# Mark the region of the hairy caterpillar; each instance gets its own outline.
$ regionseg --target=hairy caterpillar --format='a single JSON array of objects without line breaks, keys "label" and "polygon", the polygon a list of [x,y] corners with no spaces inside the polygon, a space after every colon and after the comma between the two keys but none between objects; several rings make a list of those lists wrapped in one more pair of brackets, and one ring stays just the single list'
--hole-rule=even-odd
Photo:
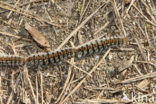
[{"label": "hairy caterpillar", "polygon": [[31,66],[38,65],[43,65],[54,64],[62,61],[66,59],[69,59],[73,57],[79,59],[95,54],[102,53],[106,51],[107,49],[111,48],[115,48],[120,46],[126,43],[127,41],[127,39],[126,38],[116,37],[112,37],[110,38],[105,38],[92,41],[91,41],[87,43],[82,45],[75,48],[71,48],[63,49],[59,51],[54,51],[46,53],[42,53],[31,55],[26,59],[28,64],[29,65],[33,65]]},{"label": "hairy caterpillar", "polygon": [[67,49],[63,49],[59,51],[53,51],[46,53],[42,53],[31,55],[25,60],[27,60],[27,64],[32,66],[33,65],[43,65],[54,64],[62,61],[66,59],[70,59],[70,58],[74,57],[75,51],[75,49],[69,48]]},{"label": "hairy caterpillar", "polygon": [[116,48],[121,46],[127,43],[127,38],[125,37],[112,37],[108,38],[105,38],[94,40],[79,46],[74,48],[68,48],[57,51],[45,52],[43,53],[33,54],[27,57],[18,56],[4,55],[5,56],[1,55],[0,58],[0,66],[5,67],[12,67],[21,66],[25,64],[28,66],[33,66],[44,65],[55,64],[63,61],[64,60],[69,59],[73,57],[77,59],[79,59],[92,55],[105,52],[107,49],[112,48]]},{"label": "hairy caterpillar", "polygon": [[124,44],[127,43],[127,38],[123,37],[124,38],[118,37],[113,37],[109,38],[105,38],[92,41],[77,47],[75,55],[76,53],[76,56],[75,57],[79,59],[83,57],[84,57],[95,54],[99,53],[103,53],[104,52],[109,48],[115,48],[119,47]]},{"label": "hairy caterpillar", "polygon": [[26,60],[25,58],[21,56],[9,55],[0,55],[0,66],[5,67],[14,67],[21,66],[25,64]]}]

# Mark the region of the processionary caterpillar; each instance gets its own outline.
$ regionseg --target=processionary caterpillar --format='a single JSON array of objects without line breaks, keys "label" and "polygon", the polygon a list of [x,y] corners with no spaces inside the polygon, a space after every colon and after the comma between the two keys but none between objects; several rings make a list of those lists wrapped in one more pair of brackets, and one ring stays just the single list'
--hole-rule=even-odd
[{"label": "processionary caterpillar", "polygon": [[9,55],[0,55],[0,66],[3,67],[15,67],[24,65],[26,62],[26,58],[21,56]]},{"label": "processionary caterpillar", "polygon": [[94,40],[79,46],[74,48],[68,48],[57,51],[53,51],[45,53],[34,54],[27,57],[17,56],[11,56],[7,55],[3,56],[0,56],[0,66],[11,67],[20,66],[25,64],[29,66],[46,65],[58,63],[63,61],[64,60],[69,59],[73,57],[79,59],[92,55],[100,53],[104,53],[107,49],[112,48],[117,48],[127,43],[127,38],[125,37],[112,37],[110,38],[106,38]]}]

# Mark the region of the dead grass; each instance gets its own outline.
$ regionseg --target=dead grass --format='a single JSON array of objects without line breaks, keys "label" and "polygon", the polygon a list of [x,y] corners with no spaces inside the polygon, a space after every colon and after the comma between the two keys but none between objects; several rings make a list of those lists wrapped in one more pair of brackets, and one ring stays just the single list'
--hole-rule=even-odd
[{"label": "dead grass", "polygon": [[[5,1],[0,1],[0,50],[1,54],[13,54],[27,56],[33,53],[33,54],[46,51],[38,46],[23,28],[24,24],[28,23],[32,26],[36,27],[44,36],[48,41],[51,47],[51,50],[58,50],[67,47],[73,47],[79,45],[96,38],[115,36],[127,36],[130,43],[118,50],[109,50],[103,55],[96,55],[77,61],[73,59],[67,61],[61,65],[29,68],[25,66],[16,69],[8,68],[1,68],[0,73],[0,104],[42,104],[57,103],[62,104],[66,103],[87,104],[99,104],[103,103],[108,104],[120,104],[140,102],[146,104],[156,103],[156,42],[156,3],[152,0],[144,1],[146,0],[108,0],[104,1],[90,0],[46,0],[35,0],[27,1],[21,0],[13,1],[9,0]],[[143,100],[139,96],[144,96],[148,98]]]}]

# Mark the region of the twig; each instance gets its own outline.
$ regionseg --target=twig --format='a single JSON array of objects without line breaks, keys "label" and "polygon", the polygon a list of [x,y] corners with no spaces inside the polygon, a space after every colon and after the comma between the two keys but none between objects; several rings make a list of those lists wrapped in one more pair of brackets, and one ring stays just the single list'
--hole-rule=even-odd
[{"label": "twig", "polygon": [[11,92],[6,104],[10,104],[12,99],[14,95],[13,91]]},{"label": "twig", "polygon": [[[84,100],[80,103],[85,104],[104,104],[102,103],[107,104],[128,104],[132,102],[132,101],[123,100],[115,99],[86,99]],[[80,104],[79,101],[78,104]]]},{"label": "twig", "polygon": [[108,20],[104,25],[97,30],[96,31],[94,34],[95,36],[97,34],[109,25],[110,22]]},{"label": "twig", "polygon": [[138,81],[149,78],[153,78],[156,77],[156,72],[152,72],[154,73],[149,73],[141,76],[133,77],[135,78],[130,78],[126,80],[119,82],[120,83],[124,84],[128,83],[132,83]]},{"label": "twig", "polygon": [[36,84],[36,91],[35,89],[36,93],[36,104],[38,104],[38,80],[36,75],[36,82],[35,80]]},{"label": "twig", "polygon": [[[19,23],[19,25],[21,25],[23,21],[24,17],[25,16],[23,16]],[[25,12],[26,11],[28,11],[30,7],[30,3],[26,8]]]},{"label": "twig", "polygon": [[35,102],[35,104],[37,104],[36,101],[36,96],[34,92],[33,87],[31,83],[31,81],[28,74],[28,70],[25,64],[24,67],[24,73],[27,80],[29,84],[33,97],[33,98]]},{"label": "twig", "polygon": [[21,38],[25,40],[30,41],[30,39],[23,38],[19,36],[17,36],[14,34],[13,34],[6,32],[0,31],[0,34],[7,36],[14,37],[14,38],[21,39]]},{"label": "twig", "polygon": [[41,84],[40,82],[41,92],[41,104],[45,103],[43,101],[43,76],[41,72],[39,71],[40,78]]},{"label": "twig", "polygon": [[71,63],[68,61],[66,61],[66,62],[74,67],[79,70],[91,77],[93,76],[84,70]]},{"label": "twig", "polygon": [[146,21],[156,27],[156,23],[154,23],[151,21],[144,15],[143,14],[135,5],[133,5],[136,10],[146,19]]},{"label": "twig", "polygon": [[85,0],[83,0],[83,5],[81,11],[80,15],[81,13],[80,17],[79,22],[81,22],[86,11],[90,3],[90,1],[88,2],[85,9],[84,8]]},{"label": "twig", "polygon": [[[131,2],[127,10],[126,9],[126,13],[127,15],[129,11],[133,4],[135,0],[131,0]],[[125,14],[124,19],[126,16]]]},{"label": "twig", "polygon": [[[135,39],[137,43],[141,54],[144,61],[148,61],[147,57],[143,52],[142,46],[137,38],[135,38]],[[146,73],[147,71],[147,69],[145,68]],[[148,65],[147,68],[149,68]]]},{"label": "twig", "polygon": [[56,102],[54,103],[58,103],[65,92],[70,80],[72,72],[71,69],[71,67],[69,67],[67,78],[64,85],[63,89]]},{"label": "twig", "polygon": [[33,0],[29,1],[25,2],[27,3],[19,4],[19,8],[20,7],[32,4],[32,3],[45,2],[50,1],[48,0]]},{"label": "twig", "polygon": [[[13,11],[10,11],[7,17],[8,18],[9,18]],[[16,7],[20,0],[19,0],[15,3],[14,7]]]},{"label": "twig", "polygon": [[116,4],[116,0],[114,0],[114,10],[119,20],[121,27],[123,33],[125,37],[127,37],[126,32],[124,28],[122,19],[121,18]]}]

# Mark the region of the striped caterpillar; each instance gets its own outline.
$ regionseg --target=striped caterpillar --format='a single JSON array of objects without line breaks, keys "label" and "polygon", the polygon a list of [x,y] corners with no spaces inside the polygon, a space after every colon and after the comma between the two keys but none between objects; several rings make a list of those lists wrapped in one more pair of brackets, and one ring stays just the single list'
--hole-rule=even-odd
[{"label": "striped caterpillar", "polygon": [[109,38],[105,38],[92,41],[77,47],[75,55],[76,58],[81,59],[83,57],[89,56],[95,54],[104,53],[107,49],[111,48],[115,48],[120,47],[120,46],[125,44],[127,41],[127,40],[124,36],[123,38],[119,37],[113,37]]},{"label": "striped caterpillar", "polygon": [[5,67],[16,67],[24,65],[26,63],[26,59],[25,58],[21,56],[9,55],[0,55],[0,66]]},{"label": "striped caterpillar", "polygon": [[42,53],[33,55],[30,55],[27,59],[28,65],[43,65],[54,64],[60,62],[61,62],[66,59],[69,59],[73,57],[79,59],[95,54],[102,53],[104,53],[107,49],[112,48],[116,48],[126,43],[127,42],[127,38],[123,37],[125,38],[117,37],[112,37],[110,38],[105,38],[92,41],[82,45],[75,48],[61,49],[63,50],[58,51],[54,51],[46,53]]},{"label": "striped caterpillar", "polygon": [[72,58],[74,55],[74,51],[75,51],[74,47],[73,49],[71,48],[67,48],[69,49],[63,49],[59,51],[53,51],[45,53],[42,53],[31,55],[28,57],[27,57],[26,61],[27,59],[27,65],[30,66],[44,65],[55,64],[63,61],[63,60]]},{"label": "striped caterpillar", "polygon": [[74,48],[68,48],[57,51],[53,51],[45,53],[34,54],[27,57],[17,56],[0,56],[0,66],[6,66],[10,67],[21,66],[25,64],[28,66],[33,66],[44,65],[55,64],[63,61],[64,60],[69,59],[73,57],[77,59],[79,59],[92,55],[102,53],[104,53],[107,49],[112,48],[116,48],[121,46],[128,42],[126,37],[112,37],[110,38],[106,38],[94,40],[79,46]]}]

